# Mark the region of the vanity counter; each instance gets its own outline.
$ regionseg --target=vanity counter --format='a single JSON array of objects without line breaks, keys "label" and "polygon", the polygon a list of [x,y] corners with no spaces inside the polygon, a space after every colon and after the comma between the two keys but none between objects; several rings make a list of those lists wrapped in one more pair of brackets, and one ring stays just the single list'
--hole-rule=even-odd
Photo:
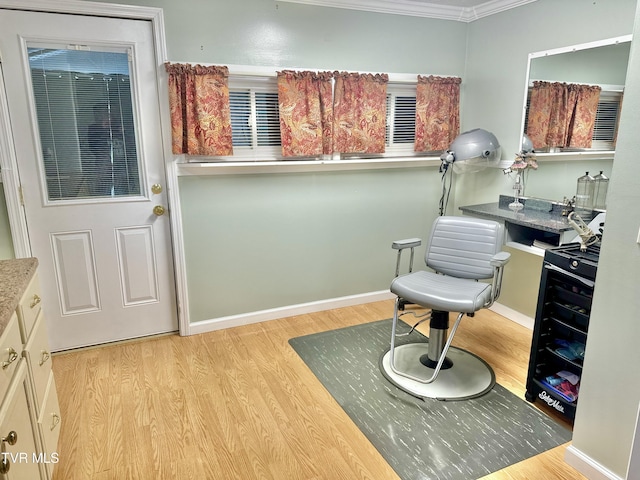
[{"label": "vanity counter", "polygon": [[20,259],[4,260],[0,261],[0,335],[2,335],[24,292],[37,270],[38,262],[37,258]]},{"label": "vanity counter", "polygon": [[539,255],[543,255],[544,249],[550,246],[557,246],[567,242],[576,237],[576,232],[568,222],[567,217],[562,215],[563,206],[549,201],[530,198],[519,199],[524,206],[522,209],[516,211],[509,208],[509,204],[514,201],[513,197],[501,195],[498,202],[458,207],[466,215],[488,218],[502,222],[507,232],[507,244]]},{"label": "vanity counter", "polygon": [[521,202],[525,205],[522,209],[517,211],[511,210],[508,205],[513,201],[513,197],[501,196],[499,202],[490,203],[458,207],[463,213],[476,216],[482,216],[523,226],[558,234],[572,230],[572,228],[569,224],[566,216],[562,216],[560,206],[547,202],[531,199],[522,199]]}]

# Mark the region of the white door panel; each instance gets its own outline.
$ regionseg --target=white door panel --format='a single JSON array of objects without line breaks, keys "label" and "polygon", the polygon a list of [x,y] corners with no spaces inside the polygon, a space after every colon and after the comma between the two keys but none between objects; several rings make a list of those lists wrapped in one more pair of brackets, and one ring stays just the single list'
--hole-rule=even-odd
[{"label": "white door panel", "polygon": [[[156,216],[152,209],[157,205],[167,206],[153,30],[149,21],[8,10],[0,9],[0,53],[11,126],[24,198],[26,218],[32,252],[39,259],[45,311],[51,326],[49,332],[52,349],[59,350],[177,330],[175,291],[168,216]],[[164,187],[159,194],[151,190],[154,183]]]},{"label": "white door panel", "polygon": [[59,296],[62,315],[67,315],[94,312],[100,311],[99,291],[95,263],[95,256],[91,231],[83,231],[81,232],[51,233],[51,239],[53,258],[53,265],[59,292]]},{"label": "white door panel", "polygon": [[123,305],[128,306],[140,305],[147,303],[154,303],[159,301],[156,257],[153,230],[148,224],[143,226],[122,228],[116,229],[116,238],[121,279],[120,283],[122,287]]}]

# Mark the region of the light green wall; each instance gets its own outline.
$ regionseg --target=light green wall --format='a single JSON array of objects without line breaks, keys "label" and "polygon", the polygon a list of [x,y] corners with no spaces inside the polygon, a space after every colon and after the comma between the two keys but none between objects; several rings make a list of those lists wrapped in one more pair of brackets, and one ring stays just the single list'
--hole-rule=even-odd
[{"label": "light green wall", "polygon": [[[612,45],[603,46],[559,54],[540,57],[531,60],[529,78],[536,80],[583,83],[603,85],[624,85],[627,70],[630,42],[625,42]],[[592,68],[594,64],[599,65],[597,69]]]},{"label": "light green wall", "polygon": [[505,246],[505,250],[512,254],[508,264],[509,268],[505,268],[501,293],[499,303],[531,318],[535,317],[543,257]]},{"label": "light green wall", "polygon": [[[640,225],[640,177],[637,170],[640,139],[637,133],[640,128],[640,60],[639,43],[635,42],[632,46],[618,141],[611,179],[605,231],[602,245],[589,329],[579,403],[574,431],[573,446],[625,479],[640,399],[640,383],[638,379],[640,324],[640,301],[638,275],[640,268],[640,246],[636,242]],[[636,14],[635,37],[640,38],[640,8]]]},{"label": "light green wall", "polygon": [[[440,186],[436,169],[394,169],[358,172],[309,174],[236,175],[180,177],[180,184],[189,284],[189,299],[192,321],[202,320],[308,302],[387,289],[394,273],[396,257],[390,243],[397,239],[426,236],[437,214],[431,199],[438,197]],[[415,260],[422,263],[422,249]]]},{"label": "light green wall", "polygon": [[388,15],[351,10],[303,5],[272,0],[119,0],[111,3],[151,6],[163,8],[169,60],[173,62],[208,63],[304,68],[451,75],[460,75],[464,72],[466,40],[466,23],[396,15]]},{"label": "light green wall", "polygon": [[0,181],[0,260],[5,259],[10,259],[14,258],[14,252],[6,204],[3,185]]}]

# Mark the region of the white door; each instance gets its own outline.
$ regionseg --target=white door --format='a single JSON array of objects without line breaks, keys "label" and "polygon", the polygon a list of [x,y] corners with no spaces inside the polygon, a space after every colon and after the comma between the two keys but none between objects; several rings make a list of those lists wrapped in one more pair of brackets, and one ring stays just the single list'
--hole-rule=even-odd
[{"label": "white door", "polygon": [[32,255],[39,259],[39,273],[52,350],[61,350],[177,330],[177,318],[169,220],[162,210],[167,204],[153,31],[150,21],[6,10],[0,8],[0,51],[5,91],[23,196]]}]

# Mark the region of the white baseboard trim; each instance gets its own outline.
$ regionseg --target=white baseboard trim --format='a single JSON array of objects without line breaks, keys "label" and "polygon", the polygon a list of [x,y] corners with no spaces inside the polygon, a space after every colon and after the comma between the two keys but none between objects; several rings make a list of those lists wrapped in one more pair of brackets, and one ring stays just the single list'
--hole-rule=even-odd
[{"label": "white baseboard trim", "polygon": [[228,328],[271,320],[298,315],[357,305],[396,298],[389,290],[383,291],[354,295],[300,304],[241,314],[194,322],[190,323],[187,335],[193,335]]},{"label": "white baseboard trim", "polygon": [[623,477],[618,476],[583,453],[572,445],[570,445],[565,451],[565,461],[583,475],[591,480],[624,480]]},{"label": "white baseboard trim", "polygon": [[[193,322],[189,324],[187,335],[191,335],[228,328],[298,315],[318,312],[338,308],[374,302],[384,300],[394,299],[395,295],[388,291],[379,291],[318,301],[241,314]],[[534,319],[499,303],[495,303],[489,309],[531,330],[534,326]]]},{"label": "white baseboard trim", "polygon": [[499,303],[494,303],[489,309],[494,312],[499,314],[510,320],[523,326],[531,330],[533,330],[535,322],[535,319],[527,316],[511,308],[506,306]]}]

